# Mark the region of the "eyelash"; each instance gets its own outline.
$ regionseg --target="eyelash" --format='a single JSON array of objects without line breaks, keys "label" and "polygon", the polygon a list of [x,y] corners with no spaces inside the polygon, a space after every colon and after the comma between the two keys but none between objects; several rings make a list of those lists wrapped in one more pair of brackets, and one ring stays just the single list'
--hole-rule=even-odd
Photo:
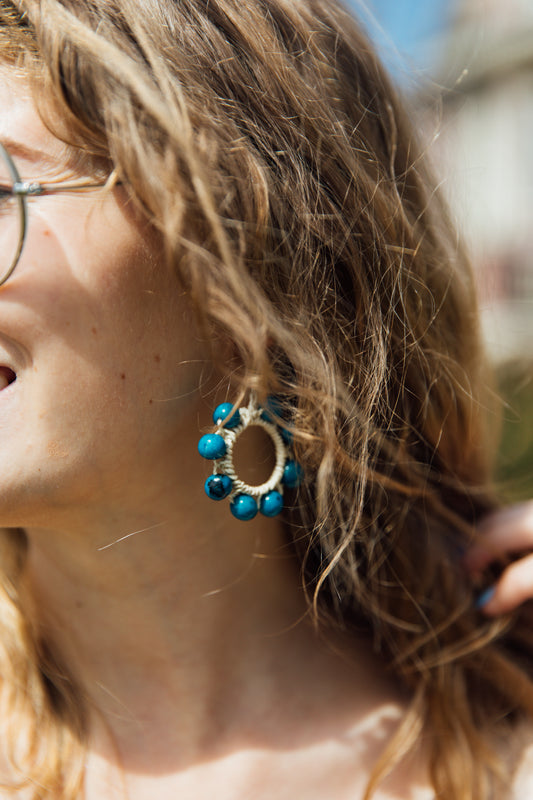
[{"label": "eyelash", "polygon": [[9,200],[13,197],[11,187],[6,186],[4,185],[0,185],[0,204],[4,204],[5,202]]}]

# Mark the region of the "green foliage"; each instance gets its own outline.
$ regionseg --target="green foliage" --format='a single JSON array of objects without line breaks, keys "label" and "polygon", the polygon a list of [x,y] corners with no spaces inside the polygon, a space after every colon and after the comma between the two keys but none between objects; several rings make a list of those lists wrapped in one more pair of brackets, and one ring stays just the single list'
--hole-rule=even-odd
[{"label": "green foliage", "polygon": [[496,476],[503,500],[512,502],[533,498],[533,361],[510,362],[498,370],[498,381],[499,391],[504,403],[503,409],[502,436],[497,466]]}]

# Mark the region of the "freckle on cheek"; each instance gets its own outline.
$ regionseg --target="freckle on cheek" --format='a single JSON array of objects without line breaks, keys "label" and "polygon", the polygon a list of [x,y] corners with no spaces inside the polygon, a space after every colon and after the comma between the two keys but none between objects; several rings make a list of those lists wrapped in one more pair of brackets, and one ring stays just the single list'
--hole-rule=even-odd
[{"label": "freckle on cheek", "polygon": [[121,373],[121,379],[124,380],[126,379],[126,377],[125,373]]},{"label": "freckle on cheek", "polygon": [[93,334],[93,335],[97,335],[97,331],[96,327],[92,327],[91,330]]},{"label": "freckle on cheek", "polygon": [[50,440],[47,447],[48,455],[52,458],[63,458],[68,456],[68,451],[61,447],[59,443],[53,440]]},{"label": "freckle on cheek", "polygon": [[156,363],[160,363],[161,359],[159,354],[155,354],[154,356],[154,360]]}]

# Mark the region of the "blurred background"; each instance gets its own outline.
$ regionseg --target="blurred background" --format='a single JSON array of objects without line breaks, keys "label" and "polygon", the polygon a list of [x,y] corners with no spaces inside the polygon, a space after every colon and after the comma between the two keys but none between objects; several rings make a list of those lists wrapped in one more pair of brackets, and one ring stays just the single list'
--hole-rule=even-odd
[{"label": "blurred background", "polygon": [[483,329],[489,353],[496,366],[500,394],[504,401],[502,442],[497,476],[506,498],[533,497],[533,231],[533,0],[346,0],[368,29],[398,86],[409,96],[427,140],[427,145],[458,226],[469,247],[479,287]]}]

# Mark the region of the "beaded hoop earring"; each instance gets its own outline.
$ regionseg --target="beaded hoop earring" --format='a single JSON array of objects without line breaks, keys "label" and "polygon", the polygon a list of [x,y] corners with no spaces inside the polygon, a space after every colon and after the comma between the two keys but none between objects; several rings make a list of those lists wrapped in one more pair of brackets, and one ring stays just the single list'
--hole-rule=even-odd
[{"label": "beaded hoop earring", "polygon": [[[246,521],[254,518],[258,511],[268,517],[274,517],[283,510],[283,488],[297,488],[303,477],[302,468],[292,457],[289,447],[292,441],[292,436],[289,430],[276,424],[275,418],[281,419],[279,412],[279,402],[273,397],[268,399],[267,409],[260,408],[252,397],[247,407],[237,409],[230,403],[224,403],[216,407],[212,418],[217,427],[217,433],[203,435],[198,442],[198,450],[201,456],[213,461],[213,474],[207,478],[204,486],[206,494],[213,500],[230,499],[230,510],[237,519]],[[236,473],[233,460],[233,450],[238,437],[250,426],[262,427],[269,435],[275,448],[276,464],[268,480],[261,485],[252,486],[240,479]]]}]

